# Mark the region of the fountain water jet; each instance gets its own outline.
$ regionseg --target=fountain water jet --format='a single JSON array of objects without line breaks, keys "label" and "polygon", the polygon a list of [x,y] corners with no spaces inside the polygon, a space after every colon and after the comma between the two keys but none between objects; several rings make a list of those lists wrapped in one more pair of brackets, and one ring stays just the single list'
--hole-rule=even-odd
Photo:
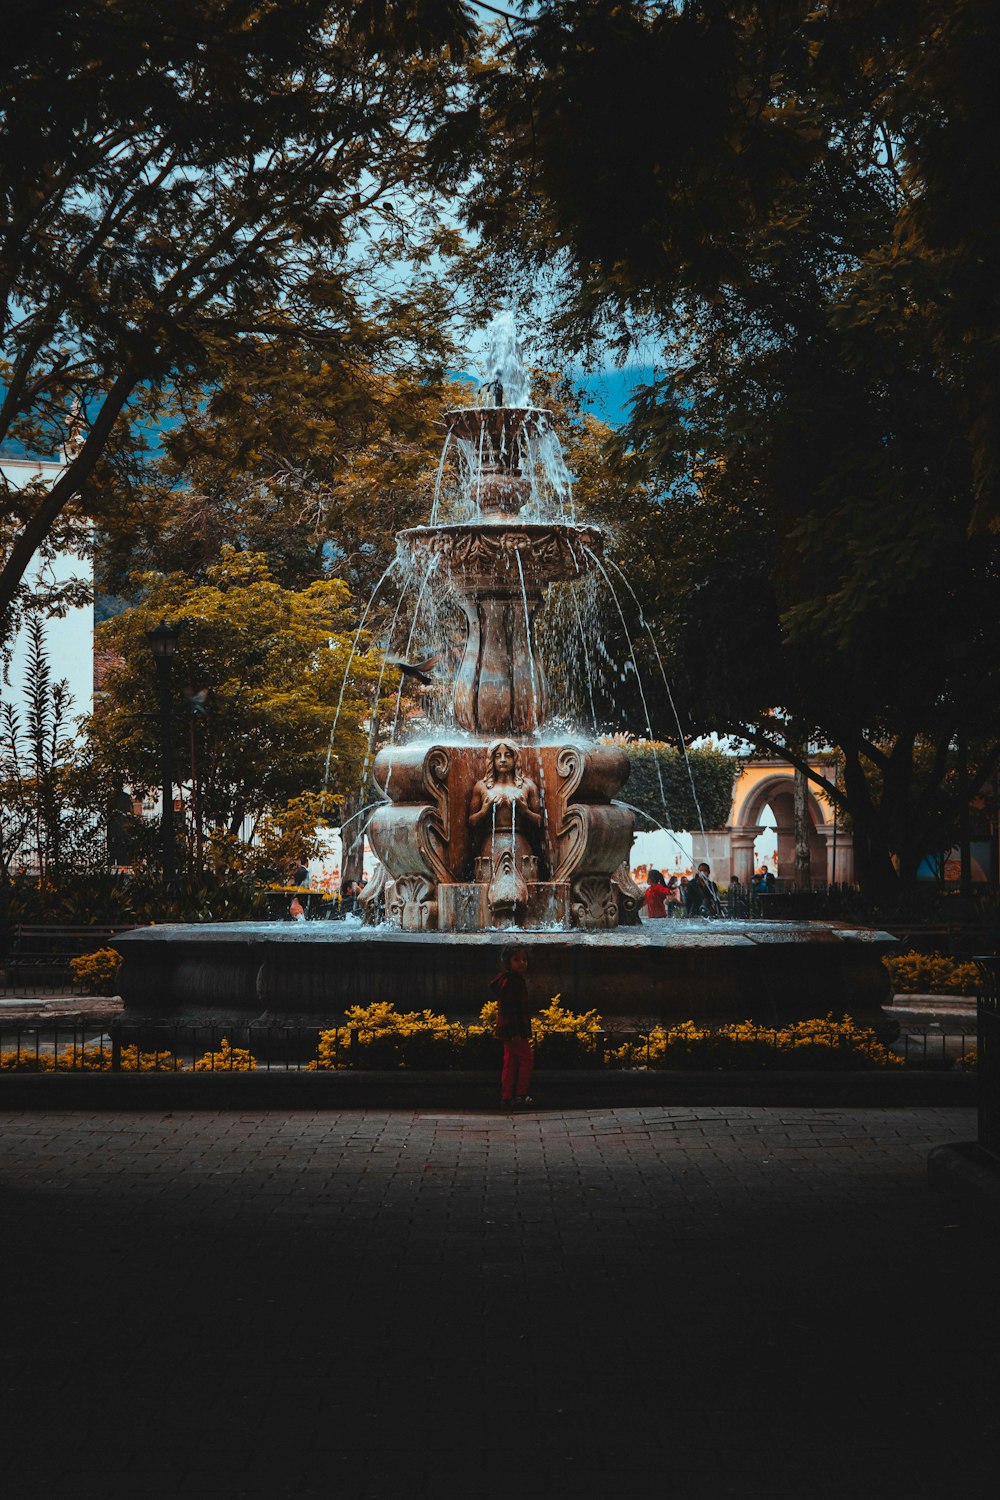
[{"label": "fountain water jet", "polygon": [[[551,926],[609,930],[635,911],[635,890],[620,874],[631,849],[635,821],[628,809],[613,801],[628,776],[627,758],[618,746],[554,742],[544,734],[550,719],[548,690],[531,623],[550,584],[580,579],[599,562],[605,540],[599,528],[569,520],[570,489],[564,463],[554,466],[549,443],[543,449],[555,476],[550,497],[540,492],[534,476],[541,441],[552,434],[551,413],[528,404],[528,381],[509,319],[494,324],[483,388],[494,400],[446,412],[447,442],[456,441],[466,456],[464,519],[411,528],[398,536],[399,558],[447,587],[459,601],[466,620],[465,651],[451,690],[454,722],[466,735],[459,743],[443,737],[429,745],[391,745],[380,752],[374,764],[374,783],[392,803],[375,810],[367,834],[388,878],[380,882],[390,919],[404,930],[477,931],[488,928]],[[536,824],[507,842],[481,832],[472,802],[485,782],[506,830],[530,813],[523,787],[541,788]],[[499,779],[494,759],[499,742],[507,746],[518,764],[517,777]]]}]

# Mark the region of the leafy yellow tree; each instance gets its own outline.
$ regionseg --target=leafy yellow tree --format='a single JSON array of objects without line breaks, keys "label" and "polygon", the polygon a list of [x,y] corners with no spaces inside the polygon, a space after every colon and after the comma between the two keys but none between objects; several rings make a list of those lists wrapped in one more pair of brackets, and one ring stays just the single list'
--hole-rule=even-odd
[{"label": "leafy yellow tree", "polygon": [[151,436],[136,442],[134,427],[110,444],[85,496],[102,518],[96,568],[102,592],[131,598],[132,574],[154,567],[202,578],[226,543],[265,553],[276,581],[293,587],[330,574],[343,578],[360,598],[367,598],[391,555],[394,530],[427,518],[441,446],[440,412],[455,390],[428,360],[419,369],[407,358],[402,340],[419,341],[421,325],[435,316],[431,307],[401,311],[393,337],[382,351],[367,346],[319,353],[282,346],[255,354],[251,360],[229,359],[212,384],[174,389],[167,424],[161,428],[153,397],[144,397]]},{"label": "leafy yellow tree", "polygon": [[303,795],[323,793],[308,816],[329,814],[361,782],[369,749],[368,719],[378,710],[378,695],[396,691],[396,676],[362,635],[347,673],[357,627],[347,586],[340,580],[315,581],[302,590],[285,589],[273,579],[264,556],[225,546],[219,563],[206,569],[204,583],[179,574],[144,576],[142,602],[99,627],[100,644],[116,653],[119,663],[110,671],[88,726],[92,767],[110,793],[123,785],[148,789],[158,784],[157,698],[145,633],[161,620],[183,627],[173,676],[175,777],[188,785],[196,829],[237,837],[246,821],[268,816],[269,825],[300,828]]}]

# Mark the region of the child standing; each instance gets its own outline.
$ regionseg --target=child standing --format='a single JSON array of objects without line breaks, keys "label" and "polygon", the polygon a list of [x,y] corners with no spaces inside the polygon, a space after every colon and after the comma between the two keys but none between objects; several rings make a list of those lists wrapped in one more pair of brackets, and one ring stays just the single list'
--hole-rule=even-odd
[{"label": "child standing", "polygon": [[661,872],[655,869],[650,869],[647,878],[647,885],[644,894],[644,900],[647,917],[653,919],[666,917],[665,903],[671,899],[669,889],[664,883],[664,878]]},{"label": "child standing", "polygon": [[501,1101],[504,1105],[533,1103],[528,1091],[534,1064],[534,1056],[531,1040],[531,1013],[525,976],[529,962],[527,949],[523,947],[510,947],[503,950],[501,957],[503,968],[491,982],[490,989],[497,1002],[496,1036],[503,1041],[504,1051],[501,1084]]}]

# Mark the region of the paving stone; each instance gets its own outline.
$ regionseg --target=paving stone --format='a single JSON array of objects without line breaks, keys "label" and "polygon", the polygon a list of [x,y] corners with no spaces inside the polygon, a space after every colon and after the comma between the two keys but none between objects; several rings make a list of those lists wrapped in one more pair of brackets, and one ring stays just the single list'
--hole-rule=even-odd
[{"label": "paving stone", "polygon": [[9,1114],[0,1119],[0,1374],[7,1441],[0,1445],[0,1480],[5,1500],[288,1500],[313,1495],[346,1500],[522,1496],[640,1500],[896,1500],[991,1496],[1000,1339],[992,1237],[970,1209],[933,1195],[926,1186],[926,1152],[975,1134],[969,1109],[795,1110],[745,1107],[571,1110],[537,1117],[444,1112]]}]

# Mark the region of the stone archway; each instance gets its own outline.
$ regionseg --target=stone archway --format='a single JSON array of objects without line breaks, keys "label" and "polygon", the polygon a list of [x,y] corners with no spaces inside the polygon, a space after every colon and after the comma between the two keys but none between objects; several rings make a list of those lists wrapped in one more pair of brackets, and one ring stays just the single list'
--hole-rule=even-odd
[{"label": "stone archway", "polygon": [[[741,799],[738,788],[729,830],[734,870],[742,881],[753,873],[753,841],[761,831],[764,809],[770,807],[775,819],[777,838],[777,878],[792,881],[795,877],[794,840],[794,778],[791,767],[781,766],[770,774],[754,779]],[[849,835],[833,824],[830,807],[819,800],[811,786],[807,790],[807,814],[809,822],[810,875],[813,882],[820,884],[853,880],[853,851]]]}]

